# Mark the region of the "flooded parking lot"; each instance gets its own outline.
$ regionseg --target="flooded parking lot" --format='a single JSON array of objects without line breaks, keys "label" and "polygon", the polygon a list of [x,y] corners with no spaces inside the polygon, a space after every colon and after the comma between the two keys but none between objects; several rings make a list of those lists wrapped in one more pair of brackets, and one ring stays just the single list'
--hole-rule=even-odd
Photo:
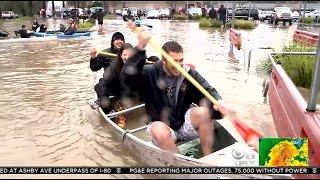
[{"label": "flooded parking lot", "polygon": [[[4,166],[127,166],[142,165],[132,152],[127,151],[122,144],[114,139],[97,111],[91,109],[88,102],[96,96],[93,88],[101,74],[92,72],[89,67],[89,49],[95,47],[100,49],[109,47],[112,34],[117,31],[122,32],[125,36],[126,41],[134,45],[137,43],[136,36],[126,28],[124,21],[120,20],[105,20],[103,32],[94,32],[90,39],[83,39],[63,41],[13,43],[0,43],[0,92],[1,96],[0,105],[0,142],[0,163]],[[291,38],[296,26],[284,27],[273,27],[266,23],[261,23],[253,30],[240,30],[243,40],[243,50],[234,50],[234,57],[228,57],[229,45],[229,38],[227,29],[200,29],[197,22],[189,21],[145,20],[146,24],[153,25],[149,30],[154,38],[161,44],[169,40],[176,40],[181,44],[184,50],[185,62],[194,64],[199,72],[215,87],[225,100],[232,103],[239,113],[240,119],[260,130],[268,137],[277,136],[268,102],[262,97],[262,85],[265,75],[257,73],[254,67],[260,59],[266,57],[266,50],[254,50],[252,54],[251,70],[247,72],[247,63],[248,53],[251,49],[259,47],[282,46],[287,40]],[[47,19],[48,29],[56,27],[62,21],[58,20]],[[148,45],[147,50],[147,55],[160,55]],[[10,21],[6,21],[0,27],[11,27],[10,32],[15,28]]]}]

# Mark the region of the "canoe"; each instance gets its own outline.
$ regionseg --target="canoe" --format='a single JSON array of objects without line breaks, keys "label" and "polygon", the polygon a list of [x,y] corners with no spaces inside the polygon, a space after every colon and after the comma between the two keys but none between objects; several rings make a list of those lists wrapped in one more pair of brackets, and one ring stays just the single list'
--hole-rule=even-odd
[{"label": "canoe", "polygon": [[64,33],[60,32],[49,31],[47,32],[36,32],[33,34],[37,37],[40,37],[55,36],[58,38],[72,38],[86,36],[90,36],[91,34],[91,32],[86,32],[80,31],[82,32],[77,32],[71,35],[64,35]]},{"label": "canoe", "polygon": [[[151,143],[150,139],[146,134],[147,125],[146,124],[147,117],[145,114],[145,108],[143,103],[124,110],[117,112],[107,114],[99,107],[99,112],[107,123],[108,128],[118,141],[122,141],[125,146],[142,162],[150,166],[159,167],[167,166],[174,167],[219,167],[223,166],[234,167],[239,167],[238,161],[231,157],[235,150],[250,153],[250,156],[254,158],[256,163],[256,165],[248,164],[249,167],[258,166],[258,153],[254,151],[245,144],[243,139],[236,131],[229,121],[225,119],[214,121],[214,128],[215,139],[213,147],[213,153],[206,156],[201,156],[201,149],[198,153],[200,146],[199,138],[188,142],[181,142],[177,143],[180,153],[173,154],[159,148]],[[167,177],[181,177],[185,176],[185,178],[196,178],[246,178],[290,178],[291,175],[247,174],[189,174],[185,175],[181,174],[171,174]],[[123,114],[127,117],[127,122],[124,128],[119,127],[115,122],[118,122],[114,120],[121,114]],[[188,152],[193,151],[198,152],[191,156],[187,156]]]},{"label": "canoe", "polygon": [[79,33],[77,32],[71,35],[57,34],[57,38],[64,39],[70,38],[81,37],[89,36],[92,34],[89,32],[83,32]]},{"label": "canoe", "polygon": [[57,41],[57,37],[55,36],[49,36],[47,37],[38,37],[22,38],[13,38],[0,40],[0,43],[15,43],[30,42],[36,42],[47,41],[45,42],[50,41]]}]

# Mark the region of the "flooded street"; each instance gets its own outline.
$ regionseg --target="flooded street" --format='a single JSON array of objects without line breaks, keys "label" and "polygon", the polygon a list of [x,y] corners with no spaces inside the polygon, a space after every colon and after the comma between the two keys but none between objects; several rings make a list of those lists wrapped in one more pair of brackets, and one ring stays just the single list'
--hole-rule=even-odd
[{"label": "flooded street", "polygon": [[[141,162],[119,142],[115,140],[97,111],[91,110],[88,102],[95,97],[94,86],[102,73],[92,72],[89,67],[89,49],[95,47],[99,49],[109,48],[112,34],[117,31],[122,32],[125,36],[126,41],[134,45],[137,43],[136,36],[126,28],[125,23],[121,20],[105,20],[104,25],[105,30],[101,33],[94,32],[91,39],[60,41],[13,43],[0,43],[0,92],[1,96],[0,105],[0,156],[0,165],[5,166],[142,166]],[[268,137],[277,136],[268,102],[262,97],[262,85],[265,75],[257,74],[254,67],[259,59],[265,57],[267,51],[257,50],[252,52],[251,67],[248,74],[247,70],[248,51],[253,48],[273,46],[277,43],[285,43],[286,38],[291,38],[296,26],[274,28],[265,23],[260,23],[256,29],[248,31],[240,30],[243,38],[243,46],[246,54],[241,50],[234,50],[235,54],[234,58],[228,58],[229,44],[228,31],[221,29],[200,29],[197,22],[146,20],[145,23],[154,26],[150,31],[153,36],[161,45],[168,40],[177,40],[184,49],[185,62],[194,64],[199,72],[215,87],[225,100],[232,103],[239,114],[242,120],[260,130]],[[51,19],[47,21],[49,29],[57,26],[60,22]],[[148,56],[159,55],[148,45],[147,50]],[[11,26],[9,21],[1,25],[1,27]],[[145,176],[135,176],[140,179]],[[116,177],[127,177],[124,175]]]}]

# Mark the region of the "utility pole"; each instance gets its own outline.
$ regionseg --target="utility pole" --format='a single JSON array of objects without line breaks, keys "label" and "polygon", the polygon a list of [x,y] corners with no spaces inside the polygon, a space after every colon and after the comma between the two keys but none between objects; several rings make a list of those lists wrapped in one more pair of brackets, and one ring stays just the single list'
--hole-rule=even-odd
[{"label": "utility pole", "polygon": [[300,21],[301,17],[301,13],[302,3],[301,1],[299,5],[299,11],[298,9],[299,14],[298,21],[297,29],[299,29]]},{"label": "utility pole", "polygon": [[186,19],[188,19],[188,1],[186,1]]},{"label": "utility pole", "polygon": [[249,3],[249,9],[248,20],[250,20],[250,16],[251,8],[251,0]]},{"label": "utility pole", "polygon": [[236,3],[237,2],[233,1],[232,8],[232,22],[231,27],[234,28],[235,18],[235,13]]}]

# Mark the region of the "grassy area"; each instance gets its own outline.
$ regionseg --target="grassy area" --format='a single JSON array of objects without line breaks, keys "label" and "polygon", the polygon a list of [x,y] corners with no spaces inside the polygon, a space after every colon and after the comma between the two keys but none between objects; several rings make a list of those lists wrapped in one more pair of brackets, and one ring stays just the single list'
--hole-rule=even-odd
[{"label": "grassy area", "polygon": [[[277,63],[281,64],[284,69],[288,75],[297,87],[308,88],[310,88],[312,77],[315,58],[314,56],[306,55],[278,55],[274,56],[274,58]],[[296,43],[294,43],[284,48],[284,51],[293,52],[306,52],[315,51],[317,47],[310,47],[302,46]],[[271,64],[269,60],[265,59],[265,60],[260,61],[256,68],[257,71],[262,71],[267,73],[271,73]]]},{"label": "grassy area", "polygon": [[[314,61],[315,60],[314,56],[279,56],[281,57],[276,57],[276,60],[281,62],[282,65],[284,69],[288,75],[292,80],[297,87],[300,87],[309,88],[311,84],[312,75],[313,71]],[[286,47],[285,46],[284,51],[307,51],[307,52],[311,51],[315,51],[315,47],[305,47],[297,44],[293,44]]]},{"label": "grassy area", "polygon": [[[199,21],[199,26],[203,28],[205,27],[207,28],[211,27],[215,27],[217,28],[221,27],[222,23],[220,20],[216,19],[212,20],[205,18],[201,18]],[[251,21],[243,20],[236,20],[235,23],[235,29],[254,29],[256,26],[255,22]],[[227,26],[230,27],[231,27],[231,23],[228,23]]]},{"label": "grassy area", "polygon": [[213,27],[217,28],[221,27],[222,24],[220,20],[216,20],[215,18],[215,20],[211,20],[206,18],[201,18],[199,21],[199,26],[202,28],[208,28]]},{"label": "grassy area", "polygon": [[12,19],[4,19],[0,18],[0,23],[3,23],[5,21],[10,21],[20,23],[21,22],[28,21],[32,21],[36,18],[35,17],[23,16],[19,16],[18,18]]},{"label": "grassy area", "polygon": [[199,21],[199,20],[204,18],[200,15],[195,15],[197,16],[188,16],[188,19],[191,20],[195,20]]},{"label": "grassy area", "polygon": [[[234,25],[235,29],[253,29],[257,26],[256,25],[254,21],[246,20],[235,20],[235,24]],[[230,27],[231,27],[231,23],[227,23],[227,26]]]},{"label": "grassy area", "polygon": [[104,16],[104,20],[105,19],[109,20],[116,19],[114,15],[113,15],[107,14],[109,15]]},{"label": "grassy area", "polygon": [[173,15],[173,20],[186,20],[186,16],[184,15]]},{"label": "grassy area", "polygon": [[267,57],[267,59],[264,59],[260,60],[256,67],[256,71],[262,73],[271,74],[272,66],[270,61]]},{"label": "grassy area", "polygon": [[78,28],[80,30],[88,30],[95,25],[95,21],[87,21],[83,23],[79,23]]},{"label": "grassy area", "polygon": [[19,16],[18,18],[14,19],[9,19],[10,21],[17,22],[28,21],[32,21],[36,18],[35,17],[23,16]]}]

